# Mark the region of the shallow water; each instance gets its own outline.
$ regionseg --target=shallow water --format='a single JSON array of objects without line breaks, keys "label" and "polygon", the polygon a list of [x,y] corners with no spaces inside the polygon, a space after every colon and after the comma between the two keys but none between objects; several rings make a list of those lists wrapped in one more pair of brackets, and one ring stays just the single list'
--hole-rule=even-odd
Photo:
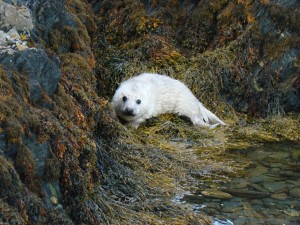
[{"label": "shallow water", "polygon": [[191,204],[195,211],[200,213],[204,212],[213,218],[215,225],[225,224],[226,225],[233,224],[237,225],[248,224],[273,224],[300,225],[300,143],[273,143],[271,144],[266,144],[260,147],[252,148],[245,150],[230,152],[228,153],[231,158],[237,162],[251,163],[240,177],[236,177],[228,181],[214,185],[214,182],[204,182],[200,179],[188,184],[184,184],[184,180],[180,182],[180,185],[190,187],[184,192],[174,198],[182,204]]}]

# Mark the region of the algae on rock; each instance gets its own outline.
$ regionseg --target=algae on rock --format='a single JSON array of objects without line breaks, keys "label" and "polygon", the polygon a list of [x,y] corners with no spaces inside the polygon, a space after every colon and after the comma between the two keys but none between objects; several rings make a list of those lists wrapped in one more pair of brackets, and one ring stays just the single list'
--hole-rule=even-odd
[{"label": "algae on rock", "polygon": [[[80,1],[76,0],[58,1],[13,1],[5,0],[6,4],[26,5],[34,24],[28,42],[31,48],[21,52],[10,45],[13,55],[0,51],[0,182],[0,210],[4,208],[0,223],[4,220],[21,224],[72,224],[76,223],[85,224],[209,224],[210,220],[204,215],[195,214],[192,209],[170,201],[180,187],[177,180],[197,177],[218,187],[221,181],[228,180],[243,172],[244,162],[235,163],[225,152],[245,148],[268,141],[299,141],[298,127],[299,121],[299,62],[298,13],[294,8],[299,3],[283,1],[276,3],[269,1],[211,1],[210,6],[204,1],[137,1],[133,0],[115,1]],[[184,81],[200,101],[226,121],[229,125],[212,130],[192,126],[188,119],[174,115],[165,115],[147,120],[138,130],[127,129],[119,122],[109,103],[115,89],[122,80],[142,72],[155,72],[165,74]]]}]

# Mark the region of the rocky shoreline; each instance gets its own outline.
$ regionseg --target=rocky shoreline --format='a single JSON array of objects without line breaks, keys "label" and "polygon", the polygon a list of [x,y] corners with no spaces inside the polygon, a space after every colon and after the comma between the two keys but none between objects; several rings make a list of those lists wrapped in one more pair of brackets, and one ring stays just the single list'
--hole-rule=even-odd
[{"label": "rocky shoreline", "polygon": [[[207,224],[211,222],[205,215],[199,216],[190,209],[172,202],[171,197],[174,193],[174,181],[181,176],[191,176],[195,165],[205,171],[206,164],[197,160],[184,148],[185,144],[200,146],[207,150],[205,156],[214,157],[225,149],[243,148],[269,141],[299,141],[298,127],[300,106],[299,93],[299,5],[298,1],[212,1],[209,6],[203,1],[75,1],[71,0],[59,1],[5,0],[0,3],[0,223],[9,224],[132,224]],[[204,104],[223,118],[230,125],[213,131],[203,130],[192,127],[187,119],[168,115],[146,121],[138,131],[129,130],[121,125],[111,108],[109,101],[120,81],[142,71],[157,72],[182,80]],[[224,162],[224,169],[213,164],[212,170],[240,171],[234,165]],[[183,156],[179,151],[186,151]]]}]

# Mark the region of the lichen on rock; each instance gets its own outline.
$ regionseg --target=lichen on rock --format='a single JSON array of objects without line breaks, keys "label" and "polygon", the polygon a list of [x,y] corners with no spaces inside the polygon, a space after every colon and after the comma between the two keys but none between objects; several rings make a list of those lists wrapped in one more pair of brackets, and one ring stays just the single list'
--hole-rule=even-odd
[{"label": "lichen on rock", "polygon": [[[239,150],[265,142],[300,141],[298,128],[299,120],[299,35],[297,1],[211,1],[209,5],[204,1],[137,1],[133,0],[115,1],[98,1],[60,0],[48,1],[5,0],[0,2],[0,208],[0,222],[26,224],[209,224],[210,220],[204,215],[197,214],[190,209],[171,200],[175,192],[181,191],[177,180],[195,177],[208,182],[227,181],[241,174],[247,165],[242,162],[234,163],[225,152]],[[186,83],[200,101],[229,124],[212,130],[193,126],[187,118],[169,114],[149,119],[137,130],[132,130],[122,125],[113,111],[110,103],[111,97],[121,81],[142,72],[154,72],[169,75]]]}]

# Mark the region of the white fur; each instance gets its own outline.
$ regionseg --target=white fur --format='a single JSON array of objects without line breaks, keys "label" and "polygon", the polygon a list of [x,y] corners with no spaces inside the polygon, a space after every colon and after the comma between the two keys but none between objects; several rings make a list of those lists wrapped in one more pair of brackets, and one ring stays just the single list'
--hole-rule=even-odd
[{"label": "white fur", "polygon": [[[133,77],[121,83],[120,87],[117,90],[112,100],[112,104],[115,111],[120,118],[128,122],[128,125],[136,128],[147,119],[165,113],[177,113],[189,117],[194,125],[215,127],[219,124],[224,125],[226,124],[213,113],[204,107],[203,105],[182,82],[179,81],[164,75],[145,73],[134,77]],[[138,104],[137,100],[141,100],[141,104]]]}]

